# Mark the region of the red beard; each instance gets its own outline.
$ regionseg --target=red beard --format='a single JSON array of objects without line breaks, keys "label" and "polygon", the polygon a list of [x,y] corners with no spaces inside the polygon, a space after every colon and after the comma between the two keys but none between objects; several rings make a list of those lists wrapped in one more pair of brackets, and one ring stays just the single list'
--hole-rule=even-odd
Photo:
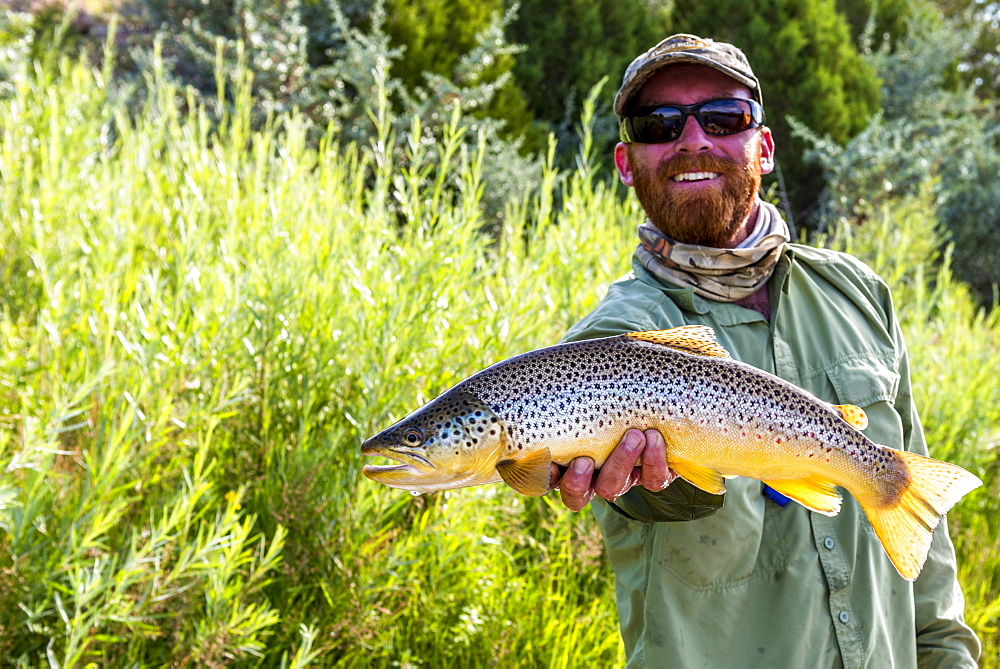
[{"label": "red beard", "polygon": [[[657,167],[655,173],[633,154],[629,145],[629,156],[633,171],[633,184],[639,201],[651,222],[669,238],[678,242],[717,248],[731,248],[744,227],[755,202],[761,182],[761,169],[759,157],[742,167],[735,161],[711,155],[678,155]],[[716,172],[722,175],[713,185],[700,191],[678,191],[669,187],[669,176],[688,171],[703,172]]]}]

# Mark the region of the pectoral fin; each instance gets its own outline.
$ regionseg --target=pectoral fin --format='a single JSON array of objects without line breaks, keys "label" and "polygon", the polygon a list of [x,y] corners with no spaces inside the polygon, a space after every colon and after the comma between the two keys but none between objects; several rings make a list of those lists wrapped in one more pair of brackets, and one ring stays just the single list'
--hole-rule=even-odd
[{"label": "pectoral fin", "polygon": [[671,460],[668,466],[682,478],[697,487],[711,494],[724,494],[726,489],[723,476],[709,468],[686,461],[675,461]]},{"label": "pectoral fin", "polygon": [[551,457],[548,447],[534,451],[517,460],[507,459],[497,463],[496,468],[502,480],[519,493],[531,496],[541,496],[547,493],[549,489]]},{"label": "pectoral fin", "polygon": [[775,490],[799,503],[813,511],[829,516],[837,515],[841,507],[842,498],[836,487],[828,481],[815,477],[808,478],[765,480],[766,484]]}]

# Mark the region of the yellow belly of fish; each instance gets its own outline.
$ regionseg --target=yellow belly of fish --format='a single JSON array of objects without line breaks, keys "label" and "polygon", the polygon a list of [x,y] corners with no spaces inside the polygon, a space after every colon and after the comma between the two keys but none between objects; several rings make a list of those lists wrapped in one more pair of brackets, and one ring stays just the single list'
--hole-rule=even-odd
[{"label": "yellow belly of fish", "polygon": [[814,439],[794,440],[786,436],[761,430],[741,429],[722,431],[695,432],[665,428],[668,446],[667,457],[669,466],[680,476],[697,487],[712,493],[720,494],[725,491],[722,476],[744,476],[760,480],[812,510],[833,516],[840,511],[841,497],[835,486],[845,487],[858,497],[868,499],[880,497],[879,491],[872,489],[872,482],[857,463],[841,451]]},{"label": "yellow belly of fish", "polygon": [[[841,497],[835,486],[845,487],[858,497],[870,502],[883,496],[859,465],[842,452],[815,439],[798,440],[763,429],[746,426],[711,426],[684,420],[651,420],[646,423],[661,432],[667,444],[667,461],[670,468],[686,481],[709,493],[720,494],[725,492],[724,477],[743,476],[760,480],[812,510],[828,515],[839,513]],[[554,462],[565,465],[576,456],[590,456],[600,468],[620,441],[627,427],[619,425],[609,425],[583,438],[565,438],[545,440]]]},{"label": "yellow belly of fish", "polygon": [[[743,476],[761,480],[775,490],[815,512],[830,516],[840,513],[842,498],[836,486],[846,488],[860,503],[891,560],[903,578],[912,582],[918,575],[926,558],[933,532],[941,517],[962,495],[982,484],[977,477],[954,465],[916,454],[871,444],[859,459],[814,437],[795,439],[755,425],[735,426],[728,424],[707,425],[704,416],[690,420],[638,420],[633,423],[659,429],[666,442],[669,468],[691,484],[710,493],[725,493],[725,476]],[[623,422],[577,436],[546,440],[554,461],[564,465],[579,455],[591,456],[598,467],[602,465],[628,428]],[[871,470],[881,468],[877,477]]]}]

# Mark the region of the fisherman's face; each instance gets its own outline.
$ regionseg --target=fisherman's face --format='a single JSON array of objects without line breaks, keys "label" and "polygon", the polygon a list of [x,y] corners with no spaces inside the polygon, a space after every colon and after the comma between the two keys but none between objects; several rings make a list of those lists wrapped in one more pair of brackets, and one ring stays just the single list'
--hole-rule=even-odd
[{"label": "fisherman's face", "polygon": [[[758,207],[757,195],[762,175],[773,170],[774,145],[769,128],[761,127],[726,136],[713,136],[705,133],[695,118],[689,116],[678,139],[660,144],[620,143],[616,146],[615,159],[622,183],[632,187],[651,222],[672,239],[679,242],[721,248],[733,248],[748,236],[756,219]],[[750,90],[735,80],[708,66],[681,64],[666,67],[651,78],[638,93],[632,105],[633,110],[647,109],[673,104],[688,105],[719,98],[752,98]]]}]

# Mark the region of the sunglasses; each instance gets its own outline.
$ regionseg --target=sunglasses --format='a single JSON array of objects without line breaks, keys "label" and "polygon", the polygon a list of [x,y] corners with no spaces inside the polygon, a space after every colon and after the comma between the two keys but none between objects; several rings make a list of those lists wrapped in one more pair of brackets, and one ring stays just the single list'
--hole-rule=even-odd
[{"label": "sunglasses", "polygon": [[694,116],[705,133],[711,136],[726,136],[735,134],[760,126],[764,123],[764,114],[762,106],[754,100],[734,98],[724,98],[705,101],[694,105],[670,105],[648,110],[645,114],[621,118],[620,124],[620,138],[623,143],[662,143],[674,141],[679,137],[689,116]]}]

